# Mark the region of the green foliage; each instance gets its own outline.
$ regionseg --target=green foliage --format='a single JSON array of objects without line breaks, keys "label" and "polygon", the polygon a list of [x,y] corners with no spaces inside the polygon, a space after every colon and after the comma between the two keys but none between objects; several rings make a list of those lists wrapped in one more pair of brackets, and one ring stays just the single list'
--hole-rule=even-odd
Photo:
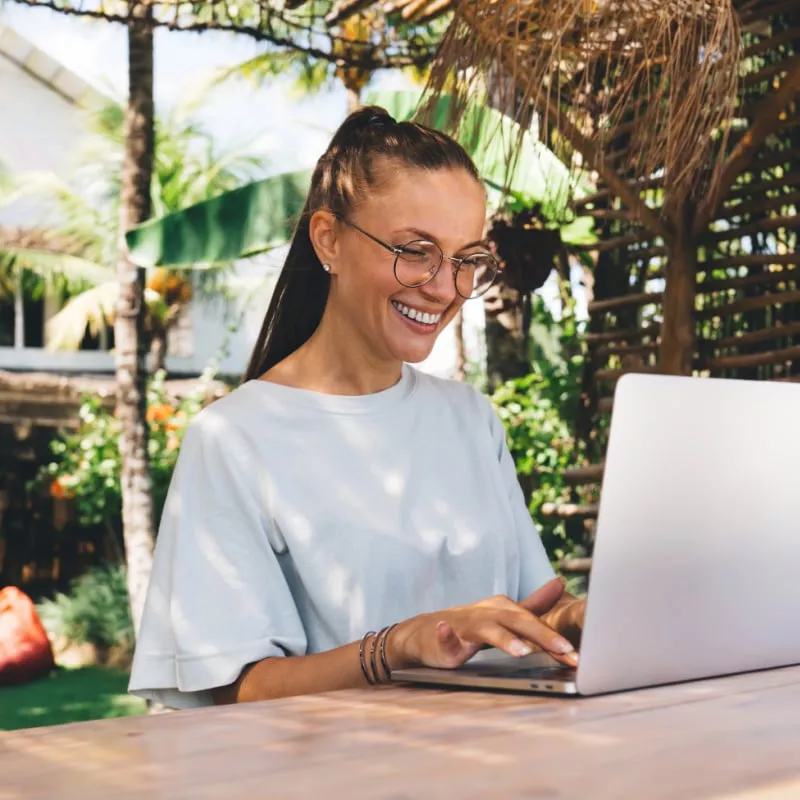
[{"label": "green foliage", "polygon": [[57,593],[53,600],[46,600],[38,605],[37,610],[44,626],[51,634],[64,637],[71,642],[91,644],[102,650],[112,647],[132,648],[134,639],[124,567],[117,565],[107,565],[94,568],[73,581],[68,594]]},{"label": "green foliage", "polygon": [[[121,458],[119,452],[120,421],[99,397],[86,396],[79,410],[79,429],[60,435],[50,444],[55,460],[44,467],[37,481],[39,485],[46,485],[53,497],[74,499],[79,523],[86,525],[115,525],[121,514]],[[183,436],[190,420],[203,405],[202,389],[176,404],[167,396],[163,371],[150,380],[147,397],[147,419],[149,426],[148,447],[154,504],[158,517],[162,508]]]},{"label": "green foliage", "polygon": [[543,516],[541,512],[543,504],[571,502],[570,488],[565,485],[562,476],[564,469],[582,463],[584,456],[574,432],[579,399],[583,364],[581,349],[581,327],[570,313],[559,322],[555,320],[540,297],[534,296],[531,332],[533,354],[531,374],[506,383],[496,390],[491,399],[506,429],[509,447],[533,517],[536,521],[551,560],[558,561],[579,551],[582,538],[581,531],[568,530],[563,521]]}]

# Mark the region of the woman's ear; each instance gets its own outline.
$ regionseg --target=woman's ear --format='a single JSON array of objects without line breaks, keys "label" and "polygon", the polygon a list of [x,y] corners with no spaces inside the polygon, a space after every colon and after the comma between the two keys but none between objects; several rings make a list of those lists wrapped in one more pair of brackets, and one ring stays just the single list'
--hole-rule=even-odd
[{"label": "woman's ear", "polygon": [[339,251],[338,226],[338,221],[334,215],[328,211],[318,210],[312,215],[309,224],[309,236],[316,254],[322,264],[331,267],[327,270],[331,275],[336,273],[337,256]]}]

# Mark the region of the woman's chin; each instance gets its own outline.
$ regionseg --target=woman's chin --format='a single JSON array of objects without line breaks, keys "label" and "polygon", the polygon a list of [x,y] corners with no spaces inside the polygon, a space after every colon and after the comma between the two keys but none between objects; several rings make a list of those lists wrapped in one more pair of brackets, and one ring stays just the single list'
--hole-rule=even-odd
[{"label": "woman's chin", "polygon": [[417,342],[397,342],[394,347],[390,348],[393,355],[399,360],[406,363],[415,364],[424,361],[431,353],[433,349],[433,342],[429,343]]}]

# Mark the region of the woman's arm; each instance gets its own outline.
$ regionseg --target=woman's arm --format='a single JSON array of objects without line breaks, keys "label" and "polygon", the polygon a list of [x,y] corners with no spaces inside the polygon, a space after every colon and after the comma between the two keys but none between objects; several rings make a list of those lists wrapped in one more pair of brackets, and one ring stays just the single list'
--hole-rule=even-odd
[{"label": "woman's arm", "polygon": [[[231,685],[211,690],[215,704],[245,702],[278,698],[304,694],[363,687],[368,685],[360,665],[359,641],[329,651],[303,656],[293,656],[282,658],[267,658],[246,666],[237,680]],[[389,649],[390,664],[397,666]],[[387,641],[387,650],[391,645]]]},{"label": "woman's arm", "polygon": [[[545,617],[561,600],[564,584],[553,579],[519,604],[506,597],[498,596],[467,606],[457,607],[430,614],[423,614],[401,623],[391,630],[386,639],[386,658],[391,670],[418,665],[442,668],[454,668],[466,662],[485,645],[495,647],[512,656],[523,657],[531,652],[531,645],[539,647],[569,666],[577,666],[577,658],[571,643],[545,621]],[[211,690],[214,702],[219,704],[260,700],[367,686],[359,655],[360,642],[356,642],[318,654],[263,659],[245,667],[238,679],[231,685]]]}]

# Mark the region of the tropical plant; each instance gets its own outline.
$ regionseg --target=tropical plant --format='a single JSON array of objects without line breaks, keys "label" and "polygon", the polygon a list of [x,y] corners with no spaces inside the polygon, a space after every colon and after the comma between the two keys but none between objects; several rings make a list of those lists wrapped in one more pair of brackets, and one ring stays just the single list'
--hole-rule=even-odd
[{"label": "tropical plant", "polygon": [[565,469],[586,462],[582,447],[575,434],[583,366],[582,327],[570,312],[557,321],[540,296],[534,296],[532,320],[531,355],[532,371],[526,376],[505,382],[493,394],[491,399],[506,429],[509,447],[532,516],[537,523],[550,559],[555,563],[566,557],[581,553],[585,537],[583,528],[542,514],[545,504],[571,502],[570,488],[565,484],[562,476]]},{"label": "tropical plant", "polygon": [[124,565],[116,564],[95,567],[73,581],[68,593],[57,593],[53,599],[43,601],[37,605],[37,611],[46,630],[53,636],[62,637],[69,642],[93,644],[99,651],[104,652],[113,647],[132,650],[134,638]]},{"label": "tropical plant", "polygon": [[[119,552],[118,532],[122,509],[121,458],[119,451],[120,419],[99,396],[87,395],[79,407],[79,425],[77,429],[60,434],[50,444],[54,459],[42,469],[32,488],[40,487],[48,491],[54,498],[71,500],[75,506],[80,525],[103,525],[110,539],[110,552]],[[205,403],[205,388],[202,382],[196,391],[181,400],[171,399],[166,390],[164,373],[160,372],[149,380],[147,393],[148,454],[156,519],[160,516],[182,439],[190,420]]]},{"label": "tropical plant", "polygon": [[[67,184],[48,174],[21,176],[17,193],[9,193],[9,200],[24,192],[52,197],[50,218],[45,221],[53,242],[70,243],[71,256],[23,244],[6,248],[5,273],[19,268],[38,275],[44,281],[58,274],[72,296],[62,310],[49,321],[47,343],[51,349],[78,349],[87,329],[94,336],[113,322],[120,289],[114,272],[120,220],[120,187],[124,147],[122,107],[111,103],[89,117],[91,135]],[[239,186],[264,166],[262,160],[238,150],[220,151],[211,136],[187,114],[185,108],[177,108],[166,120],[156,122],[156,153],[151,191],[151,206],[160,215]],[[148,272],[144,297],[148,313],[144,323],[151,350],[151,370],[162,369],[168,331],[191,298],[194,290],[220,291],[220,264],[217,268],[198,271],[155,269]]]}]

